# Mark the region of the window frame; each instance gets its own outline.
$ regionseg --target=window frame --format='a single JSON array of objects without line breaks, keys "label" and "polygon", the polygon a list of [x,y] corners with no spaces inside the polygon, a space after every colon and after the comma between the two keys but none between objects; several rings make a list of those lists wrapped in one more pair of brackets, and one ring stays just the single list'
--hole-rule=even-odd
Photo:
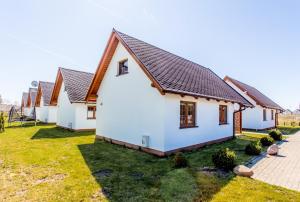
[{"label": "window frame", "polygon": [[[228,123],[228,106],[226,105],[219,105],[219,125],[227,125]],[[221,118],[222,120],[222,112],[225,112],[224,117],[225,120],[222,121]],[[226,110],[223,111],[222,108],[224,107]]]},{"label": "window frame", "polygon": [[267,110],[265,109],[263,109],[263,121],[267,121]]},{"label": "window frame", "polygon": [[[180,127],[179,127],[180,129],[189,128],[194,128],[199,126],[196,126],[196,106],[197,108],[196,102],[186,101],[180,101],[180,115],[179,113],[180,117],[179,122]],[[190,124],[188,122],[188,111],[189,113],[188,107],[191,103],[193,105],[192,122],[194,123]],[[181,106],[184,105],[185,109],[185,115],[182,115]],[[182,116],[184,116],[185,123],[183,125],[182,122]]]},{"label": "window frame", "polygon": [[274,120],[274,110],[271,110],[271,120]]},{"label": "window frame", "polygon": [[[87,119],[90,120],[96,119],[96,113],[97,107],[95,106],[87,106]],[[93,112],[93,116],[91,117],[89,117],[89,112],[92,111]],[[89,110],[89,108],[93,108],[95,110]]]},{"label": "window frame", "polygon": [[[117,76],[119,76],[124,75],[129,73],[128,69],[129,71],[128,59],[126,58],[127,59],[120,60],[118,63],[118,69]],[[127,71],[124,71],[124,63],[127,62]],[[122,63],[123,66],[121,66]]]}]

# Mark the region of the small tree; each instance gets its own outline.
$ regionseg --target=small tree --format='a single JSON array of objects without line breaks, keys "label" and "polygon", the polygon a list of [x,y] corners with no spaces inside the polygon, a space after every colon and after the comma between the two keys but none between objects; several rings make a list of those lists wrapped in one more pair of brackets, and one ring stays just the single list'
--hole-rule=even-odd
[{"label": "small tree", "polygon": [[5,131],[5,127],[3,126],[5,126],[4,123],[5,125],[4,114],[5,113],[1,112],[0,117],[0,133],[1,133]]}]

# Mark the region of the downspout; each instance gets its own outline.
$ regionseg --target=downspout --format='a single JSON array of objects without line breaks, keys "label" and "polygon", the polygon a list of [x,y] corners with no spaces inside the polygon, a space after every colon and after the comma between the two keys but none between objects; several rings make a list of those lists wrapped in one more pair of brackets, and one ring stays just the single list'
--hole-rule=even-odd
[{"label": "downspout", "polygon": [[[237,137],[236,136],[236,133],[235,130],[236,132],[235,127],[235,117],[236,113],[238,113],[243,111],[247,108],[243,105],[239,104],[240,108],[238,109],[240,110],[234,111],[233,116],[233,138]],[[242,117],[240,121],[242,122]]]}]

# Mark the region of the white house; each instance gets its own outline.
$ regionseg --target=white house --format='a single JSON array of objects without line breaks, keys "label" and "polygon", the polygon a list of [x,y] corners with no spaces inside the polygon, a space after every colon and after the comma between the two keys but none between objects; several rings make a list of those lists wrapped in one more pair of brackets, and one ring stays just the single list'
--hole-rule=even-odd
[{"label": "white house", "polygon": [[25,116],[29,116],[34,118],[34,116],[35,102],[37,91],[37,89],[35,88],[29,88],[27,102],[27,104],[24,112]]},{"label": "white house", "polygon": [[56,123],[57,116],[56,111],[57,113],[57,107],[55,106],[50,106],[50,101],[54,86],[54,83],[50,82],[48,82],[40,81],[38,87],[36,99],[35,103],[36,109],[36,116],[37,120],[38,120],[45,123]]},{"label": "white house", "polygon": [[21,114],[26,116],[28,114],[27,101],[28,97],[28,93],[24,92],[23,92],[22,96],[21,107]]},{"label": "white house", "polygon": [[227,76],[224,79],[228,84],[238,92],[254,106],[253,108],[248,108],[242,111],[242,129],[259,130],[271,129],[277,127],[278,119],[278,114],[285,110],[265,95],[253,87]]},{"label": "white house", "polygon": [[232,138],[235,132],[234,127],[234,114],[245,107],[253,106],[209,69],[156,47],[117,31],[113,30],[104,53],[101,59],[94,78],[86,97],[87,101],[97,101],[97,118],[96,133],[97,137],[128,147],[142,150],[156,155],[163,156],[181,150],[187,150],[209,144],[226,140]]},{"label": "white house", "polygon": [[62,68],[59,67],[50,102],[50,106],[57,106],[57,116],[56,125],[60,127],[69,129],[74,130],[95,130],[96,122],[96,104],[92,103],[86,104],[85,99],[86,95],[94,75],[95,74]]}]

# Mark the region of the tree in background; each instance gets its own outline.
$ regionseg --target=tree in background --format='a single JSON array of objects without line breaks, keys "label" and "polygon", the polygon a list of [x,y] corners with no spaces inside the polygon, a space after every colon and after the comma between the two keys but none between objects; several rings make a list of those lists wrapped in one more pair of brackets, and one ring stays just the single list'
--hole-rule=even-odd
[{"label": "tree in background", "polygon": [[5,131],[4,125],[5,123],[4,118],[4,114],[5,113],[1,112],[0,117],[0,133],[1,133]]}]

